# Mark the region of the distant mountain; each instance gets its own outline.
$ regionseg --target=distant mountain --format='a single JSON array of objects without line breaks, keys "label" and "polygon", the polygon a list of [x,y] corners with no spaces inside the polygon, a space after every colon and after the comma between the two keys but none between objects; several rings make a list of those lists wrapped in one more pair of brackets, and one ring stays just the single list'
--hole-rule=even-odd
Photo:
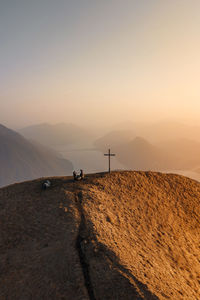
[{"label": "distant mountain", "polygon": [[83,129],[80,127],[73,124],[60,123],[53,125],[45,123],[44,124],[40,124],[27,127],[24,128],[20,130],[19,131],[20,134],[29,139],[37,141],[45,145],[52,146],[57,146],[74,144],[78,144],[85,143],[90,140],[91,140],[92,136],[88,131]]},{"label": "distant mountain", "polygon": [[198,142],[183,138],[161,142],[156,144],[149,143],[145,138],[138,137],[133,140],[120,146],[115,149],[117,156],[120,162],[126,165],[127,167],[138,170],[157,170],[161,171],[174,170],[188,170],[196,172],[199,172],[200,166],[200,143]]},{"label": "distant mountain", "polygon": [[53,151],[41,145],[29,142],[22,136],[16,132],[11,130],[7,128],[0,124],[0,186],[8,185],[12,183],[36,178],[45,176],[60,175],[67,175],[71,172],[73,167],[71,162],[60,157]]},{"label": "distant mountain", "polygon": [[[129,122],[118,124],[115,126],[115,130],[134,130],[137,136],[141,136],[150,141],[153,143],[162,141],[167,140],[184,139],[188,139],[195,140],[200,142],[200,127],[198,126],[192,126],[177,122],[163,121],[161,122],[149,123]],[[112,128],[111,131],[113,130]]]},{"label": "distant mountain", "polygon": [[130,130],[118,130],[110,132],[109,133],[100,138],[95,141],[95,146],[99,149],[103,150],[107,150],[108,148],[112,148],[113,150],[118,146],[122,144],[126,143],[132,140],[135,136],[135,135],[134,131]]},{"label": "distant mountain", "polygon": [[167,167],[170,163],[170,167],[171,169],[170,159],[163,150],[153,145],[146,140],[140,137],[136,137],[135,139],[129,142],[124,144],[117,147],[116,148],[116,152],[118,160],[129,168],[136,170],[163,170],[167,169]]},{"label": "distant mountain", "polygon": [[171,163],[171,154],[169,157],[167,154],[161,147],[156,146],[152,144],[144,138],[137,136],[136,138],[133,130],[120,130],[118,131],[113,131],[104,136],[96,141],[95,144],[97,148],[103,151],[107,150],[107,148],[111,148],[112,151],[116,153],[116,157],[118,161],[124,165],[129,169],[140,170],[161,170],[174,169]]},{"label": "distant mountain", "polygon": [[200,142],[195,141],[190,139],[180,138],[178,139],[172,140],[168,140],[158,144],[160,148],[162,148],[168,155],[172,157],[172,155],[174,160],[173,164],[178,168],[180,168],[183,170],[191,169],[195,169],[200,166]]},{"label": "distant mountain", "polygon": [[[184,134],[189,137],[191,128],[188,126],[179,124],[176,128],[176,123],[160,123],[160,129],[159,124],[155,124],[149,127],[143,124],[137,125],[134,123],[136,132],[144,133],[134,139],[134,130],[118,130],[112,131],[99,139],[95,143],[96,147],[102,151],[106,151],[108,147],[117,154],[116,157],[122,164],[126,165],[128,169],[145,170],[155,170],[164,171],[173,170],[192,171],[200,173],[200,143],[198,140],[197,130],[193,132],[193,136],[196,136],[196,139],[182,137]],[[130,123],[124,125],[130,127]]]}]

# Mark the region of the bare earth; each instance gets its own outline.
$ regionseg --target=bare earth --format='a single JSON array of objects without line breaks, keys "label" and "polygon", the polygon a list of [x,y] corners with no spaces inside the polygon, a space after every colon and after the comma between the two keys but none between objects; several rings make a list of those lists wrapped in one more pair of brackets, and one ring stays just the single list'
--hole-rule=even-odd
[{"label": "bare earth", "polygon": [[3,300],[82,299],[102,300],[107,299],[179,299],[196,300],[200,298],[200,183],[182,176],[178,175],[149,172],[115,172],[111,174],[96,174],[87,176],[82,182],[75,182],[69,177],[58,177],[50,178],[53,184],[51,188],[45,191],[41,190],[42,179],[13,185],[0,189],[0,299]]}]

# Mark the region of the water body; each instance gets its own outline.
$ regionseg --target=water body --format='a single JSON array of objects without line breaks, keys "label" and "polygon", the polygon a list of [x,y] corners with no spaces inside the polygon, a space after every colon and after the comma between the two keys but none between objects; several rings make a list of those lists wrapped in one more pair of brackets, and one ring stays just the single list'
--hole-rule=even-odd
[{"label": "water body", "polygon": [[[85,173],[90,173],[103,172],[108,170],[108,157],[105,157],[102,152],[95,149],[79,149],[73,148],[75,149],[70,149],[67,147],[60,147],[56,149],[63,157],[71,161],[76,171],[83,169]],[[123,170],[127,169],[124,165],[119,162],[118,161],[116,157],[111,157],[111,170]]]}]

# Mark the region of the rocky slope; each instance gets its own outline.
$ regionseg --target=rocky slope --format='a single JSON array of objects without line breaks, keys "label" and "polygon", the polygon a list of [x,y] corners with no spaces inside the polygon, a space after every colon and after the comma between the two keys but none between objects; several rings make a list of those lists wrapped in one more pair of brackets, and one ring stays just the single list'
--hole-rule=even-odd
[{"label": "rocky slope", "polygon": [[149,172],[116,172],[109,174],[99,174],[87,176],[83,182],[75,182],[69,177],[51,178],[53,186],[45,192],[41,190],[42,179],[14,185],[0,189],[0,299],[24,300],[35,299],[138,299],[200,299],[200,250],[199,246],[200,232],[199,228],[200,204],[200,184],[182,176]]}]

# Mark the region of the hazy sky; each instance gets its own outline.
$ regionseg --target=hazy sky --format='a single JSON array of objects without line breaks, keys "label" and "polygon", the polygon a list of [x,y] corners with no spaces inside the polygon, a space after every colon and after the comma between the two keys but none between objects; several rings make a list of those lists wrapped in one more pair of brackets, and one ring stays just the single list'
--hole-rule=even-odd
[{"label": "hazy sky", "polygon": [[58,122],[62,121],[89,124],[113,123],[122,121],[157,120],[171,118],[198,120],[200,116],[200,0],[55,0],[0,0],[0,123],[13,127],[43,122]]}]

